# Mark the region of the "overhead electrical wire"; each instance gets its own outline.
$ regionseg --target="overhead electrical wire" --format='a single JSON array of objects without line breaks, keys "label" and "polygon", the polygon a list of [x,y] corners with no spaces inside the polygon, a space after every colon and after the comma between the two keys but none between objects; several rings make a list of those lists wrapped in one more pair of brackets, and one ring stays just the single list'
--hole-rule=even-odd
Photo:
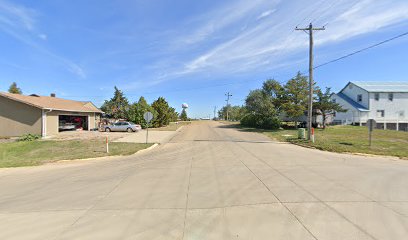
[{"label": "overhead electrical wire", "polygon": [[[377,43],[361,49],[355,51],[345,55],[326,62],[320,64],[314,67],[313,69],[321,68],[322,67],[336,62],[363,52],[379,46],[392,41],[408,35],[408,31],[398,35],[387,39]],[[176,89],[168,91],[159,91],[147,92],[143,93],[144,95],[159,94],[167,93],[172,92],[180,92],[184,91],[201,90],[199,89],[218,87],[225,86],[241,84],[249,82],[255,80],[244,80],[246,81],[235,82],[220,84],[210,85],[191,88],[177,89]],[[69,97],[107,97],[105,96],[66,96]],[[142,94],[138,93],[140,94],[126,94],[129,96],[139,96]],[[302,74],[306,74],[308,72],[303,70]],[[287,81],[278,81],[282,84],[286,82]],[[274,79],[274,77],[271,78]]]},{"label": "overhead electrical wire", "polygon": [[393,37],[380,42],[369,46],[353,52],[340,57],[326,62],[318,65],[313,68],[314,69],[316,69],[329,64],[333,63],[360,53],[376,47],[389,42],[405,36],[408,35],[408,32],[404,32],[406,33],[403,33]]}]

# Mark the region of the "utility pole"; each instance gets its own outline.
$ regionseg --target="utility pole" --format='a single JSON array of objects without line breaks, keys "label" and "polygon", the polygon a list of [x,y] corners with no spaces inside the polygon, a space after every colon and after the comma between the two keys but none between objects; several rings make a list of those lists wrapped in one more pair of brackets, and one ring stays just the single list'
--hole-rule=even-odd
[{"label": "utility pole", "polygon": [[216,110],[217,106],[214,106],[214,120],[216,120]]},{"label": "utility pole", "polygon": [[224,95],[228,97],[227,98],[226,103],[227,101],[226,110],[226,115],[227,113],[226,119],[228,122],[229,118],[229,100],[232,95],[231,96],[230,92],[228,92]]},{"label": "utility pole", "polygon": [[313,84],[314,86],[313,79],[313,31],[324,30],[326,29],[324,27],[320,28],[313,28],[313,27],[312,23],[310,23],[308,28],[298,28],[297,26],[295,30],[301,30],[309,34],[309,88],[308,109],[308,122],[307,120],[308,127],[307,125],[308,131],[308,139],[310,142],[311,138],[312,120],[313,120],[312,116],[313,112],[313,91],[314,93]]}]

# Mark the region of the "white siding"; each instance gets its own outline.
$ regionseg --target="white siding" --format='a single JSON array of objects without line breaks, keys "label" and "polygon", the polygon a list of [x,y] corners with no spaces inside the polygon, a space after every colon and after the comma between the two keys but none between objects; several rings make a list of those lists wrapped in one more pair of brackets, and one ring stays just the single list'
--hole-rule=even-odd
[{"label": "white siding", "polygon": [[346,112],[337,112],[335,117],[333,117],[332,121],[338,121],[344,123],[360,122],[360,117],[365,117],[367,113],[362,113],[355,108],[350,104],[342,98],[334,94],[331,97],[331,99],[336,101],[336,103],[340,104],[344,109],[348,109],[348,111]]},{"label": "white siding", "polygon": [[[370,113],[369,117],[377,120],[377,122],[392,122],[401,121],[405,122],[408,121],[408,93],[393,93],[393,102],[388,99],[388,93],[379,93],[379,101],[375,100],[375,93],[370,93],[369,101],[370,103]],[[377,110],[385,110],[385,116],[382,118],[377,116]],[[403,117],[397,115],[402,111],[405,113]]]},{"label": "white siding", "polygon": [[[346,95],[350,98],[357,103],[358,103],[368,109],[369,107],[369,93],[365,90],[359,87],[352,83],[351,83],[341,92]],[[362,96],[362,102],[358,102],[357,99],[357,98],[360,93]]]}]

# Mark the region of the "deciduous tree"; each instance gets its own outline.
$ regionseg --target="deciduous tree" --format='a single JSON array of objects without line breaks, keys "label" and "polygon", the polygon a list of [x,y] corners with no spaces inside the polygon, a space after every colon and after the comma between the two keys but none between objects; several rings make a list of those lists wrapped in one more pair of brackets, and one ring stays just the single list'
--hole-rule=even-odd
[{"label": "deciduous tree", "polygon": [[291,79],[285,84],[284,88],[284,92],[282,98],[282,108],[287,116],[295,122],[296,127],[298,122],[300,117],[304,114],[307,109],[308,91],[308,79],[299,72],[298,72],[297,76]]},{"label": "deciduous tree", "polygon": [[254,90],[250,92],[245,101],[246,115],[242,118],[241,123],[243,125],[253,127],[258,127],[270,129],[277,129],[280,125],[280,121],[278,117],[278,113],[274,106],[272,97],[268,94],[265,94],[264,90],[259,89],[258,90]]}]

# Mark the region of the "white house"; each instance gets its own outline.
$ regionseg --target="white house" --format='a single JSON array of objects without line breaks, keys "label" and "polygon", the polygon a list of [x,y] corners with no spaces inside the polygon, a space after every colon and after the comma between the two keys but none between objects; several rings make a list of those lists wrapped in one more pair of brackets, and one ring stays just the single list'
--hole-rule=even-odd
[{"label": "white house", "polygon": [[338,103],[344,108],[348,110],[347,112],[337,112],[333,118],[333,123],[365,125],[368,119],[374,119],[377,123],[377,128],[400,130],[408,131],[408,82],[349,82],[340,92],[331,96],[332,100]]}]

